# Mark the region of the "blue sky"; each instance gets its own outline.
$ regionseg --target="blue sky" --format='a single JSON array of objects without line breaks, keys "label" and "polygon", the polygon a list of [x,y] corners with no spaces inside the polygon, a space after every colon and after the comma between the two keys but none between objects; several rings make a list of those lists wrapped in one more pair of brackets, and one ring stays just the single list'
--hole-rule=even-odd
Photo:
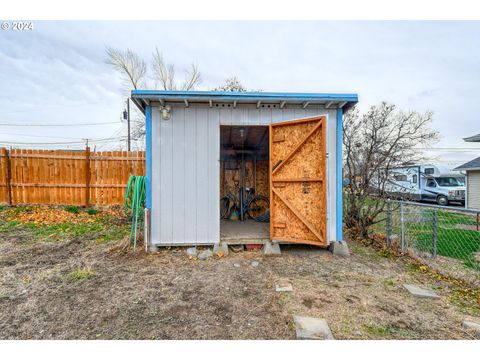
[{"label": "blue sky", "polygon": [[464,143],[461,138],[480,133],[480,123],[476,109],[480,94],[480,22],[388,22],[338,22],[330,21],[308,22],[45,22],[35,21],[33,32],[0,31],[0,124],[85,123],[115,122],[109,125],[53,128],[47,127],[0,127],[0,142],[48,142],[115,137],[125,134],[125,125],[119,121],[126,92],[118,76],[105,62],[105,47],[130,48],[149,61],[156,45],[170,63],[174,63],[179,74],[194,60],[201,70],[203,81],[199,89],[208,90],[220,84],[227,77],[235,75],[249,88],[267,91],[332,92],[358,92],[362,110],[383,100],[395,103],[403,110],[434,111],[434,126],[443,136],[436,148],[477,147],[477,152],[437,151],[433,152],[443,161],[463,161],[480,155],[480,145]]}]

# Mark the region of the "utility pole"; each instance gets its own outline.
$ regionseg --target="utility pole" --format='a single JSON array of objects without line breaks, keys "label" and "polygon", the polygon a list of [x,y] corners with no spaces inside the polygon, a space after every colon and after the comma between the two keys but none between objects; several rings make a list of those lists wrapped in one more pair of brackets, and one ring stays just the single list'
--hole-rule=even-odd
[{"label": "utility pole", "polygon": [[128,130],[127,141],[127,151],[130,152],[131,150],[131,143],[130,126],[130,111],[129,98],[127,98],[127,126]]}]

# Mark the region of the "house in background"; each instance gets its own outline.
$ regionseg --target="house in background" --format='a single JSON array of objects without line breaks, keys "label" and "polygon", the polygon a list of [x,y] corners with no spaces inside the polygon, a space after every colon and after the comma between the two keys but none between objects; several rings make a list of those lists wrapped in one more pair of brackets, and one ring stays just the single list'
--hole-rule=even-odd
[{"label": "house in background", "polygon": [[[478,157],[454,169],[455,170],[462,171],[466,173],[466,207],[474,209],[480,209],[480,157]],[[478,134],[473,136],[462,139],[467,142],[475,142],[480,143],[480,134]]]}]

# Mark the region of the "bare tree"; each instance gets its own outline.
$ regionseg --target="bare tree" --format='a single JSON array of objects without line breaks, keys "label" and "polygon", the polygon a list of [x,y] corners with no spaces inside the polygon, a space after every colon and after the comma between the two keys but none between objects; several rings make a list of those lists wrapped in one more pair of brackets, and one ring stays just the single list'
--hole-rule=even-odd
[{"label": "bare tree", "polygon": [[[121,76],[124,83],[128,89],[137,89],[141,88],[148,89],[147,78],[147,72],[148,68],[146,62],[140,58],[138,54],[129,49],[123,50],[107,47],[106,52],[107,58],[106,63],[111,65]],[[153,55],[151,67],[156,84],[163,90],[194,90],[201,82],[201,75],[197,66],[193,62],[189,69],[185,71],[185,77],[183,83],[177,84],[175,78],[175,68],[173,64],[167,64],[159,50],[156,47]],[[142,139],[145,134],[145,125],[144,116],[134,108],[131,107],[133,114],[132,118],[134,126],[132,130],[132,136],[134,140]]]},{"label": "bare tree", "polygon": [[122,77],[126,86],[131,87],[134,89],[145,86],[145,80],[147,69],[147,65],[136,53],[129,49],[124,51],[109,47],[107,47],[106,50],[107,58],[106,63],[111,65]]},{"label": "bare tree", "polygon": [[228,78],[226,78],[223,84],[213,89],[213,91],[235,92],[247,92],[247,89],[244,87],[236,76]]},{"label": "bare tree", "polygon": [[421,147],[426,146],[437,140],[438,136],[437,132],[429,128],[433,115],[430,111],[423,114],[413,111],[405,112],[396,110],[396,105],[385,103],[371,107],[363,116],[355,109],[347,113],[344,118],[343,127],[344,162],[345,174],[348,184],[345,191],[344,216],[346,227],[355,234],[367,238],[370,227],[376,223],[384,220],[381,216],[385,209],[386,204],[385,200],[389,197],[388,186],[391,181],[391,170],[399,166],[420,161],[422,157]]},{"label": "bare tree", "polygon": [[167,64],[164,59],[162,54],[159,51],[156,47],[153,56],[153,61],[152,66],[155,80],[160,83],[161,88],[164,90],[187,90],[185,91],[194,90],[201,82],[201,75],[196,65],[192,62],[190,69],[185,72],[185,79],[182,84],[178,85],[175,80],[175,68],[173,64]]}]

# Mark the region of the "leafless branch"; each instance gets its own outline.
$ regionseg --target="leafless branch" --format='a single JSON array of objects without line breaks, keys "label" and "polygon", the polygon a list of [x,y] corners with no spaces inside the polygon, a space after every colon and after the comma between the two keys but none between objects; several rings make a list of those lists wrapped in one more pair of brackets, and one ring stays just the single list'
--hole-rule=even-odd
[{"label": "leafless branch", "polygon": [[106,50],[107,58],[106,63],[111,65],[115,70],[119,72],[123,79],[126,86],[136,89],[143,87],[145,79],[147,68],[146,64],[136,53],[129,49],[124,51],[109,47],[107,47]]},{"label": "leafless branch", "polygon": [[201,75],[199,70],[197,66],[192,63],[190,70],[185,72],[185,80],[179,87],[176,83],[175,78],[175,69],[174,65],[165,63],[163,56],[156,47],[153,56],[153,60],[152,65],[154,76],[156,81],[160,83],[160,87],[164,90],[194,90],[201,82]]}]

